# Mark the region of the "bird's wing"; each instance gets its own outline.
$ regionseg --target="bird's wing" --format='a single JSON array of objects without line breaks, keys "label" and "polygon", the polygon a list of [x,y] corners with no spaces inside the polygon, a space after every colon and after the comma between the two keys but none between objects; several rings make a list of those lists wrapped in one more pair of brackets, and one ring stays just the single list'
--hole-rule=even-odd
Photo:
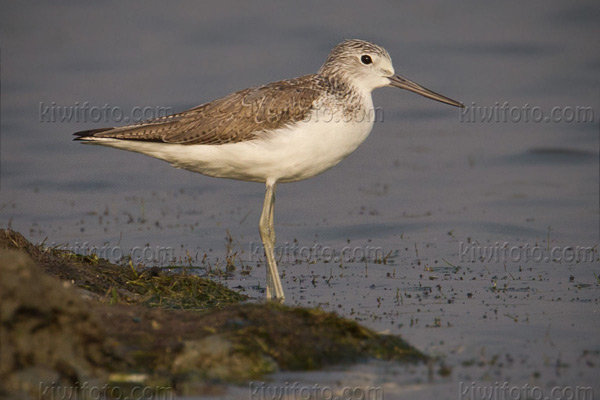
[{"label": "bird's wing", "polygon": [[250,140],[267,131],[279,128],[292,123],[303,120],[314,106],[315,102],[324,92],[313,84],[317,81],[316,75],[308,75],[299,78],[271,83],[263,86],[242,90],[183,112],[142,122],[138,124],[121,127],[96,129],[74,133],[76,140],[92,140],[96,138],[112,138],[126,140],[155,141],[178,144],[204,144],[208,145],[232,143]]}]

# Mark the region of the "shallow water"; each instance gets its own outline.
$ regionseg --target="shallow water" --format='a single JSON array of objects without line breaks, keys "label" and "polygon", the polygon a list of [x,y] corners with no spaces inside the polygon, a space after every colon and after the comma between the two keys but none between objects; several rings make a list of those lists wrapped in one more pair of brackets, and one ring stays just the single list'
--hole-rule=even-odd
[{"label": "shallow water", "polygon": [[[357,320],[371,328],[396,334],[440,360],[431,366],[405,367],[376,362],[322,372],[276,374],[268,385],[284,387],[287,381],[306,388],[318,384],[334,388],[364,386],[381,387],[386,398],[475,398],[473,387],[534,385],[548,395],[552,389],[591,387],[599,394],[597,378],[600,363],[599,320],[599,158],[598,20],[600,9],[595,2],[530,2],[522,3],[398,4],[365,2],[342,7],[336,3],[276,7],[276,3],[252,6],[230,2],[182,3],[165,13],[164,3],[89,5],[3,5],[0,15],[2,78],[0,224],[20,231],[31,240],[85,251],[94,246],[109,258],[130,253],[136,261],[153,258],[166,265],[172,255],[181,263],[199,264],[204,257],[215,269],[223,268],[229,231],[238,268],[224,283],[261,299],[265,273],[257,228],[264,188],[259,184],[219,180],[179,170],[145,156],[71,142],[71,132],[113,124],[112,120],[93,123],[93,112],[61,123],[58,107],[69,106],[116,107],[128,117],[133,107],[180,111],[241,88],[316,71],[333,45],[349,36],[381,43],[391,53],[397,72],[469,106],[465,112],[393,88],[375,91],[374,103],[383,109],[384,121],[376,123],[370,139],[338,166],[315,179],[277,187],[276,226],[287,304],[320,306]],[[230,387],[223,396],[239,397],[253,395],[250,387]],[[591,109],[594,115],[567,122],[577,106]],[[562,121],[544,120],[555,106]],[[438,373],[443,364],[451,369],[448,375]],[[499,114],[485,120],[491,106]]]}]

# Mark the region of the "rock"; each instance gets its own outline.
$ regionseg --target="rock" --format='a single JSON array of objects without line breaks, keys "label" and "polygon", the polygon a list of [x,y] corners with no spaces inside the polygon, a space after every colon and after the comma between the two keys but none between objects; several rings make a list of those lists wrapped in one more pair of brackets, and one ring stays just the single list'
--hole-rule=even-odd
[{"label": "rock", "polygon": [[82,299],[75,293],[74,288],[65,288],[62,282],[43,273],[29,256],[20,251],[0,250],[0,355],[0,382],[5,390],[17,393],[24,392],[38,398],[39,386],[45,384],[57,384],[71,386],[76,382],[91,381],[102,369],[101,363],[104,341],[97,322]]},{"label": "rock", "polygon": [[237,351],[232,343],[221,335],[215,334],[199,340],[190,340],[185,342],[183,349],[173,362],[172,371],[175,375],[196,375],[206,380],[237,382],[242,382],[259,377],[267,373],[271,373],[277,369],[276,363],[270,357],[262,356],[252,355]]}]

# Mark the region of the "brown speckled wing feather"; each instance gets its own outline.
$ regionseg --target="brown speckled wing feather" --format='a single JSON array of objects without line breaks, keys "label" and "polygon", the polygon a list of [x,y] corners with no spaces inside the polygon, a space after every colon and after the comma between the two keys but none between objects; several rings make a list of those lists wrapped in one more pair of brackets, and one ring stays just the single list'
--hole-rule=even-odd
[{"label": "brown speckled wing feather", "polygon": [[242,90],[213,101],[180,113],[147,121],[138,124],[123,127],[100,129],[75,133],[77,140],[83,140],[87,137],[115,138],[125,140],[158,141],[177,144],[204,144],[208,145],[232,143],[251,140],[266,131],[276,129],[297,121],[304,119],[324,90],[317,75],[308,75],[294,79],[271,83],[263,86]]}]

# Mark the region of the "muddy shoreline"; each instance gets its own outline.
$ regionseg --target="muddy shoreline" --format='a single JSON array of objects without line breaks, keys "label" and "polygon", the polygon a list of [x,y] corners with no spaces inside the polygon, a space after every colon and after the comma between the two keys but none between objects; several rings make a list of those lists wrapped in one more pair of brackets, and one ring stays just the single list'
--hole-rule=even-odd
[{"label": "muddy shoreline", "polygon": [[267,377],[269,373],[282,370],[314,370],[330,365],[355,362],[371,358],[409,362],[425,361],[427,357],[397,336],[379,334],[352,321],[316,308],[304,308],[265,303],[250,303],[245,296],[213,281],[183,272],[173,273],[158,268],[112,264],[105,260],[32,244],[16,231],[2,230],[0,236],[1,335],[0,370],[1,398],[48,398],[53,392],[40,389],[51,385],[84,389],[84,384],[120,388],[136,386],[174,390],[178,395],[202,394],[212,385],[222,383],[240,384]]}]

